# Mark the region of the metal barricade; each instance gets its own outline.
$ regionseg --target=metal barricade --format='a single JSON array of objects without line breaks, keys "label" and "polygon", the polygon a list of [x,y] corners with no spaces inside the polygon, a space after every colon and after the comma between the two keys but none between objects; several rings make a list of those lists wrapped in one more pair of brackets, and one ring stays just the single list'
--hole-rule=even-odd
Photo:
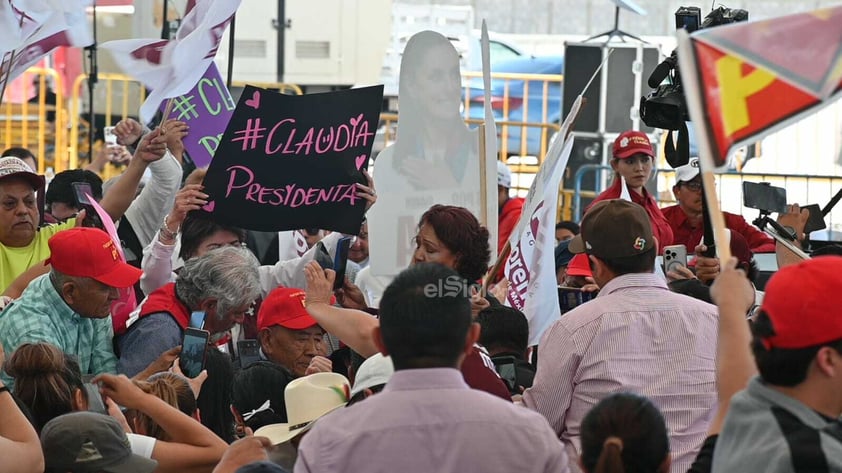
[{"label": "metal barricade", "polygon": [[[101,73],[97,75],[100,82],[97,88],[105,87],[105,107],[104,112],[105,126],[112,126],[112,116],[118,115],[123,119],[132,116],[137,116],[138,107],[146,99],[146,90],[143,84],[129,76],[120,74]],[[70,137],[67,161],[65,166],[56,161],[56,172],[66,169],[75,169],[79,167],[80,152],[88,152],[88,146],[87,135],[83,135],[80,131],[84,126],[85,134],[94,132],[93,125],[82,118],[82,114],[88,112],[82,109],[82,84],[87,82],[88,74],[80,74],[73,83],[71,99],[70,126]],[[119,91],[120,101],[117,105],[114,99]]]},{"label": "metal barricade", "polygon": [[[34,102],[24,101],[16,104],[5,100],[0,108],[3,119],[0,123],[0,134],[4,149],[19,147],[30,149],[37,158],[38,172],[43,174],[48,164],[65,155],[68,129],[62,78],[54,69],[32,67],[28,69],[22,74],[23,96],[28,98],[34,91],[37,95],[38,100]],[[55,105],[48,104],[46,94],[38,91],[47,92],[47,78],[51,78],[54,85]],[[53,113],[52,121],[47,118]]]},{"label": "metal barricade", "polygon": [[[541,161],[546,153],[552,134],[547,133],[546,125],[555,125],[557,130],[561,120],[561,87],[564,75],[556,74],[491,73],[491,81],[503,81],[502,96],[492,97],[492,109],[500,111],[497,115],[498,131],[501,155],[537,156]],[[463,72],[464,91],[463,116],[470,122],[481,122],[483,115],[484,96],[482,94],[482,72]],[[540,107],[539,121],[530,120],[529,108]],[[540,99],[530,96],[530,88],[534,89],[539,86],[541,91]],[[512,85],[515,81],[519,82],[513,89]]]},{"label": "metal barricade", "polygon": [[[610,166],[592,164],[580,166],[576,172],[574,178],[574,184],[572,210],[572,220],[578,222],[581,220],[582,212],[581,200],[583,196],[593,198],[597,196],[601,190],[593,191],[583,191],[581,188],[583,177],[590,172],[614,172]],[[602,175],[600,175],[597,181],[602,183]]]},{"label": "metal barricade", "polygon": [[[395,141],[399,114],[391,113],[380,113],[380,124],[374,147],[374,153],[378,152]],[[496,122],[499,131],[502,127],[515,126],[529,128],[537,128],[541,130],[542,136],[547,136],[552,137],[559,131],[560,127],[554,123],[528,123],[501,121]],[[531,161],[525,160],[509,163],[513,173],[523,173],[532,174],[537,173],[546,150],[543,150],[543,154]],[[482,119],[466,119],[465,121],[468,126],[477,125],[484,123]],[[502,148],[498,152],[499,159],[505,162],[511,161]]]}]

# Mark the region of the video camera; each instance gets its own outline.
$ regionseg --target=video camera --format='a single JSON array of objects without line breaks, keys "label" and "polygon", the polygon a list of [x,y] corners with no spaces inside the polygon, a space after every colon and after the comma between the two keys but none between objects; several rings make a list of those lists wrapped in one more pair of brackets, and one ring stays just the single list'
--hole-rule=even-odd
[{"label": "video camera", "polygon": [[[685,146],[687,141],[686,122],[690,120],[681,82],[676,49],[663,62],[656,66],[648,79],[648,85],[654,90],[647,96],[640,98],[640,117],[645,124],[651,127],[669,130],[682,130]],[[748,11],[740,9],[731,9],[721,6],[711,12],[702,20],[699,7],[681,7],[675,12],[676,29],[685,29],[689,32],[712,27],[748,20]],[[689,152],[685,150],[688,155],[670,159],[676,153],[666,153],[670,165],[676,167],[687,163],[689,159]],[[666,146],[673,146],[670,136]],[[679,136],[680,148],[683,136]],[[669,79],[668,83],[663,84],[665,79]]]}]

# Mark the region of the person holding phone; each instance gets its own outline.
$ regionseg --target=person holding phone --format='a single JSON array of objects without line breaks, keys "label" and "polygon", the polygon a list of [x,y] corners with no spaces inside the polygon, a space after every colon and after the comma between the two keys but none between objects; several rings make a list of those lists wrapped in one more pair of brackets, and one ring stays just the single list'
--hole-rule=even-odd
[{"label": "person holding phone", "polygon": [[632,391],[648,397],[664,413],[669,432],[674,465],[671,471],[687,471],[705,438],[709,422],[716,409],[715,351],[718,317],[715,307],[686,296],[670,292],[664,279],[654,272],[657,248],[649,215],[642,206],[620,199],[597,202],[583,217],[580,235],[572,239],[568,249],[573,253],[586,255],[592,268],[593,278],[600,288],[599,296],[567,312],[547,329],[542,339],[534,384],[523,393],[523,405],[544,414],[573,459],[581,455],[582,419],[602,398],[620,390]]},{"label": "person holding phone", "polygon": [[[672,206],[664,207],[661,211],[668,221],[674,235],[671,243],[666,241],[665,245],[684,245],[690,253],[702,242],[704,232],[703,205],[704,196],[702,181],[697,157],[692,157],[688,164],[675,169],[675,184],[672,189],[677,204]],[[732,231],[740,234],[748,243],[750,250],[754,253],[770,253],[775,251],[775,241],[766,234],[747,222],[742,216],[723,211],[726,227]]]},{"label": "person holding phone", "polygon": [[234,324],[242,322],[253,303],[261,295],[257,259],[247,248],[226,246],[212,250],[202,256],[188,260],[180,272],[175,282],[167,284],[148,295],[131,315],[127,322],[126,332],[117,338],[120,354],[119,371],[131,376],[141,371],[162,353],[181,344],[185,332],[191,325],[191,313],[201,312],[205,314],[201,328],[209,332],[210,343],[214,344],[226,337]]}]

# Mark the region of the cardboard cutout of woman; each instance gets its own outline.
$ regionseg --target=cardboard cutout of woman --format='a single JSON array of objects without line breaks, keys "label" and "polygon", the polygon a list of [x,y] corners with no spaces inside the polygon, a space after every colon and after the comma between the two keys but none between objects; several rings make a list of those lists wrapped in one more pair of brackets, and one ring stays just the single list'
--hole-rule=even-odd
[{"label": "cardboard cutout of woman", "polygon": [[401,64],[399,90],[399,116],[396,141],[381,152],[375,161],[373,173],[377,183],[380,199],[368,214],[372,259],[372,273],[378,275],[394,275],[406,267],[410,260],[413,248],[410,242],[415,233],[415,225],[424,211],[434,204],[463,206],[480,218],[481,210],[478,132],[467,127],[460,113],[461,97],[461,81],[459,55],[448,39],[434,31],[423,31],[411,37],[405,48]]}]

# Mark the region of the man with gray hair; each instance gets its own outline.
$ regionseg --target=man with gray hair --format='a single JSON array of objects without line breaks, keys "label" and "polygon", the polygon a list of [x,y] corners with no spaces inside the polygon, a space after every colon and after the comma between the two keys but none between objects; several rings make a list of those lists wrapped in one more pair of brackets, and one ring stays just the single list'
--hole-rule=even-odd
[{"label": "man with gray hair", "polygon": [[[127,322],[127,332],[117,339],[120,355],[118,371],[132,377],[141,371],[164,352],[181,344],[184,330],[189,327],[202,328],[210,332],[212,342],[219,342],[234,324],[242,322],[253,301],[260,295],[260,284],[258,274],[258,261],[248,249],[236,247],[223,247],[187,261],[179,273],[175,282],[167,284],[148,295],[132,314]],[[202,317],[192,316],[200,312]]]}]

